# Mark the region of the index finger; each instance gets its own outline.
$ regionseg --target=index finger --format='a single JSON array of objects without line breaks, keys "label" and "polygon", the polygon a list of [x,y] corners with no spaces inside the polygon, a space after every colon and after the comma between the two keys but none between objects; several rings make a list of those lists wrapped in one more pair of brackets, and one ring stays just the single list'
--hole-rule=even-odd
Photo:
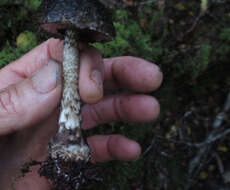
[{"label": "index finger", "polygon": [[104,84],[105,88],[110,89],[119,89],[119,88],[140,92],[149,92],[154,90],[158,88],[161,84],[163,79],[163,75],[158,66],[143,59],[129,56],[125,56],[123,57],[119,57],[107,59],[104,59],[105,75],[105,80]]},{"label": "index finger", "polygon": [[45,64],[51,59],[58,61],[56,62],[61,62],[62,60],[62,51],[64,46],[62,41],[58,39],[55,39],[51,38],[45,42],[35,48],[17,60],[6,66],[2,69],[0,71],[0,89],[4,88],[12,84],[18,83],[19,82],[30,76]]}]

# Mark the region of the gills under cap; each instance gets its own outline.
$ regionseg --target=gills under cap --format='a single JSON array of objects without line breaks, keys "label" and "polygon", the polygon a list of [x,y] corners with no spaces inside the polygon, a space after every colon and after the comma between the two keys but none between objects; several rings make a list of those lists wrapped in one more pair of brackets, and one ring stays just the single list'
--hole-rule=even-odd
[{"label": "gills under cap", "polygon": [[97,0],[43,0],[43,1],[38,11],[38,18],[42,28],[46,31],[55,35],[60,36],[64,34],[65,30],[70,29],[78,31],[78,37],[81,41],[92,42],[104,42],[112,40],[114,38],[115,34],[114,26],[113,26],[111,13]]}]

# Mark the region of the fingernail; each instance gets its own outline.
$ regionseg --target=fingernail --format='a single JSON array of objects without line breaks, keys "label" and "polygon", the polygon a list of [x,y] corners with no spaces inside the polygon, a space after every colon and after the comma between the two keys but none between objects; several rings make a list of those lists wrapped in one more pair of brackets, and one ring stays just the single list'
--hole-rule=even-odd
[{"label": "fingernail", "polygon": [[102,88],[103,84],[103,78],[101,72],[98,70],[93,70],[91,74],[91,78],[96,84],[99,88]]},{"label": "fingernail", "polygon": [[55,89],[60,83],[61,78],[60,74],[60,70],[59,66],[57,62],[53,60],[49,60],[43,67],[36,72],[32,78],[33,85],[36,90],[40,93],[48,93]]}]

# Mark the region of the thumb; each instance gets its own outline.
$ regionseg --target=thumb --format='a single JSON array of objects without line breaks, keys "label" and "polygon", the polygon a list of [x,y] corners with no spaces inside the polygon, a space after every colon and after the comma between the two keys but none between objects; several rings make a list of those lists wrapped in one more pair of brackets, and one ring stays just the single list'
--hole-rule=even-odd
[{"label": "thumb", "polygon": [[26,79],[20,83],[12,85],[7,88],[0,91],[0,134],[6,134],[11,133],[32,125],[48,117],[54,110],[58,105],[61,94],[61,72],[60,67],[55,61],[51,60],[29,78]]}]

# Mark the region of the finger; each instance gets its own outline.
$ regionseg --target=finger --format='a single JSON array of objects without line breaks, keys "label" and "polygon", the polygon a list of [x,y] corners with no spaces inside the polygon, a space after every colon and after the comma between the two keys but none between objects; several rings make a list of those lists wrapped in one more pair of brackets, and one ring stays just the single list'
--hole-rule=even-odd
[{"label": "finger", "polygon": [[149,122],[157,118],[160,110],[159,105],[155,98],[151,96],[145,95],[115,95],[117,96],[112,96],[102,99],[99,103],[91,105],[84,105],[82,111],[83,121],[83,125],[84,129],[89,129],[99,124],[102,124],[114,121],[119,121],[121,120],[135,122]]},{"label": "finger", "polygon": [[57,106],[61,95],[61,84],[60,69],[60,65],[54,61],[50,61],[39,70],[31,77],[15,85],[12,85],[7,88],[0,91],[0,134],[5,134],[13,132],[21,129],[27,126],[30,126],[44,119],[52,113]]},{"label": "finger", "polygon": [[149,92],[154,90],[158,88],[162,82],[163,78],[163,75],[158,66],[152,63],[146,61],[142,59],[129,56],[125,56],[127,57],[120,57],[108,59],[104,59],[105,77],[105,82],[104,84],[106,89],[115,89],[122,88],[131,90],[136,91],[145,92]]},{"label": "finger", "polygon": [[141,153],[141,148],[139,144],[135,142],[120,135],[101,136],[97,135],[98,136],[92,136],[87,139],[93,153],[93,156],[92,161],[97,162],[104,162],[108,161],[115,160],[129,161],[137,159]]},{"label": "finger", "polygon": [[11,84],[15,84],[29,77],[36,71],[40,68],[47,63],[48,60],[52,59],[58,61],[56,62],[60,62],[62,61],[63,41],[56,39],[50,39],[35,48],[28,53],[23,56],[19,59],[0,70],[0,89],[5,88]]},{"label": "finger", "polygon": [[83,101],[87,103],[95,103],[100,100],[103,96],[103,77],[104,73],[103,68],[103,62],[100,54],[95,48],[88,46],[86,46],[82,49],[81,54],[81,61],[79,85],[80,95]]}]

